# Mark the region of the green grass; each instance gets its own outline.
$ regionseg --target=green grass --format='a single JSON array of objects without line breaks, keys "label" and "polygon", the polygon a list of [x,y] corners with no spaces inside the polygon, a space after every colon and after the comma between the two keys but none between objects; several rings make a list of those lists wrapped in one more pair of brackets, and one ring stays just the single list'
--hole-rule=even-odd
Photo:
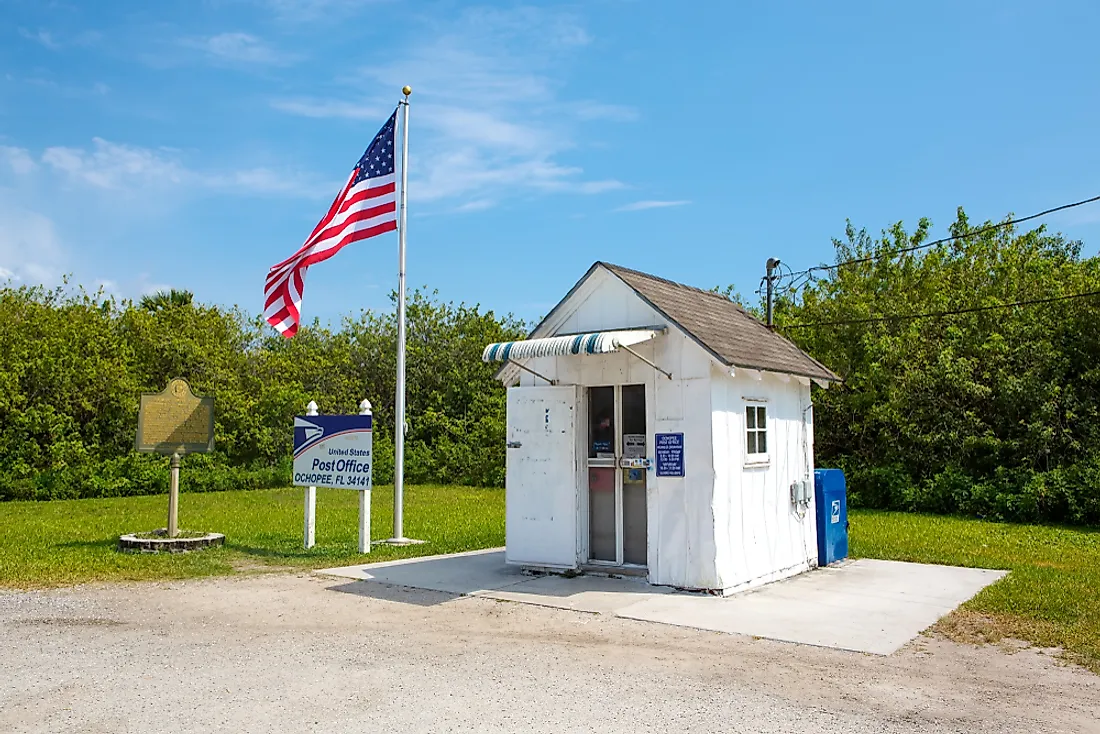
[{"label": "green grass", "polygon": [[[416,547],[375,547],[368,557],[357,553],[358,492],[318,489],[317,546],[307,551],[301,547],[303,490],[297,488],[181,495],[180,524],[191,529],[226,533],[226,547],[188,554],[150,555],[118,553],[114,548],[119,534],[153,530],[166,524],[167,500],[165,495],[95,500],[0,503],[0,588],[39,588],[95,581],[166,580],[290,568],[308,569],[501,546],[504,542],[504,490],[414,485],[405,490],[405,534],[430,542]],[[1042,646],[1063,648],[1067,658],[1100,672],[1100,530],[990,523],[949,517],[853,510],[851,517],[852,556],[1011,570],[1011,575],[987,588],[939,625],[939,629],[955,639],[994,642],[1008,636]],[[372,505],[372,539],[384,539],[392,534],[392,488],[375,488]]]},{"label": "green grass", "polygon": [[[104,499],[0,503],[0,588],[37,588],[100,581],[180,579],[286,567],[308,569],[500,546],[504,544],[504,490],[459,487],[413,486],[405,490],[404,528],[406,536],[429,541],[423,545],[402,547],[376,546],[368,557],[358,553],[358,491],[317,490],[316,546],[309,550],[302,549],[303,488],[188,494],[180,495],[179,524],[190,529],[225,533],[226,547],[185,554],[127,554],[114,550],[120,534],[153,530],[166,524],[167,499],[165,495]],[[376,487],[372,493],[372,538],[376,540],[392,536],[392,487]]]},{"label": "green grass", "polygon": [[1022,639],[1039,646],[1063,648],[1066,658],[1100,673],[1100,531],[1077,528],[993,523],[949,517],[890,512],[852,511],[850,532],[851,556],[860,557],[1012,570],[1007,577],[987,588],[938,625],[940,630],[955,639],[995,642],[1004,638]]}]

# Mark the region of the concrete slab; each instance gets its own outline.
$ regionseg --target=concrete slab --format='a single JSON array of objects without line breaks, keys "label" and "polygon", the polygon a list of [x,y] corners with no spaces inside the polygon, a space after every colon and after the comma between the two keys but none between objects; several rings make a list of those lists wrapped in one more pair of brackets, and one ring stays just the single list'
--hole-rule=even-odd
[{"label": "concrete slab", "polygon": [[1008,572],[862,559],[831,568],[824,568],[724,599],[680,594],[648,599],[616,611],[620,617],[883,655],[891,654],[986,586],[1003,577]]},{"label": "concrete slab", "polygon": [[481,592],[507,587],[530,578],[522,574],[519,568],[505,564],[503,549],[490,549],[464,553],[416,558],[319,570],[314,573],[364,581],[374,581],[394,585],[464,595],[471,595]]},{"label": "concrete slab", "polygon": [[460,554],[416,558],[323,570],[316,573],[344,578],[593,613],[608,614],[626,618],[888,656],[986,586],[1003,577],[1008,572],[990,570],[859,559],[804,574],[726,598],[675,591],[666,587],[655,587],[638,578],[593,576],[530,576],[505,563],[502,548]]},{"label": "concrete slab", "polygon": [[639,578],[613,578],[597,576],[581,576],[573,578],[558,576],[544,576],[534,578],[494,591],[479,592],[475,595],[482,597],[592,613],[611,614],[624,607],[672,593],[670,588],[653,586]]}]

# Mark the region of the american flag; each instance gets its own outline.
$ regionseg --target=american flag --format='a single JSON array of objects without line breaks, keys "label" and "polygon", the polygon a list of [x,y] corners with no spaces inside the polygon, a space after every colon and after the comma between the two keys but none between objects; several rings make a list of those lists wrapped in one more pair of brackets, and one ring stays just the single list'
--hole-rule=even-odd
[{"label": "american flag", "polygon": [[265,286],[265,319],[286,338],[294,336],[299,326],[305,275],[309,266],[332,257],[347,244],[397,229],[394,150],[396,110],[374,139],[353,170],[346,184],[334,201],[325,217],[320,221],[302,246],[289,258],[273,266],[268,273]]}]

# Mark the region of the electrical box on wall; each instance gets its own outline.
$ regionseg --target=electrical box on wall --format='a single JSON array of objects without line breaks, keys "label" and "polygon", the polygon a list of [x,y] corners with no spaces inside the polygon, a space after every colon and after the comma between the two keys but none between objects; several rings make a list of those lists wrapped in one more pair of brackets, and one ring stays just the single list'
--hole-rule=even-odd
[{"label": "electrical box on wall", "polygon": [[803,479],[794,481],[790,488],[792,504],[799,506],[805,506],[809,504],[811,496],[810,489],[810,485],[808,480]]}]

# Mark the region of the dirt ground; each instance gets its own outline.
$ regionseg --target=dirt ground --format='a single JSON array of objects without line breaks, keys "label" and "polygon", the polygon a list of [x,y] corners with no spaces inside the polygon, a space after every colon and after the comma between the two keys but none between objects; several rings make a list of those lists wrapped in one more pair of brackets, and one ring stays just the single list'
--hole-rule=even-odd
[{"label": "dirt ground", "polygon": [[932,637],[920,638],[890,657],[871,656],[538,607],[300,574],[258,575],[188,582],[93,586],[41,592],[0,593],[0,732],[408,732],[647,732],[672,731],[781,732],[1100,732],[1100,676],[1060,663],[1046,650],[967,646]]}]

